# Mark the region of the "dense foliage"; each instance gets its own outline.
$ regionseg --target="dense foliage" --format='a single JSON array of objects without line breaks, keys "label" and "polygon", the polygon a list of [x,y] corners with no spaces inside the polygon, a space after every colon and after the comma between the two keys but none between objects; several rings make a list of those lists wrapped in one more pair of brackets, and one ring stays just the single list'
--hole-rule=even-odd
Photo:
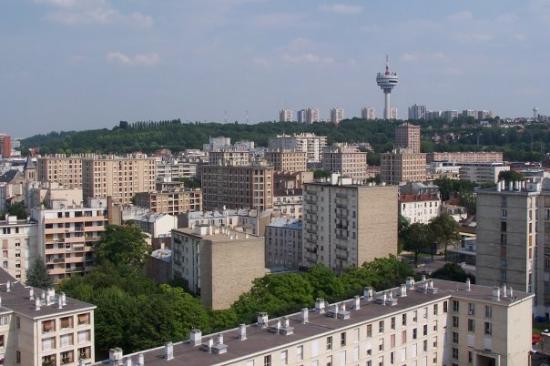
[{"label": "dense foliage", "polygon": [[26,285],[35,287],[45,289],[53,285],[53,281],[49,275],[45,264],[41,258],[36,258],[31,264],[29,268],[26,273],[27,278]]},{"label": "dense foliage", "polygon": [[471,274],[465,272],[463,268],[459,265],[455,263],[446,263],[444,266],[431,273],[431,277],[436,278],[460,282],[465,282],[467,278],[470,278],[471,283],[475,283],[475,277]]},{"label": "dense foliage", "polygon": [[[22,152],[31,147],[40,147],[41,153],[76,153],[87,152],[124,153],[137,151],[152,152],[162,148],[168,148],[174,151],[180,151],[187,148],[199,148],[208,141],[209,136],[226,136],[236,140],[252,140],[261,146],[266,146],[269,138],[282,133],[292,133],[311,132],[328,136],[328,142],[369,142],[375,151],[368,154],[369,163],[379,163],[379,153],[391,150],[394,138],[394,128],[403,121],[369,121],[358,119],[344,120],[337,126],[330,123],[301,124],[290,122],[265,122],[254,124],[226,123],[183,123],[179,120],[130,124],[122,124],[111,129],[103,129],[83,131],[53,132],[43,135],[36,135],[22,140]],[[541,161],[544,153],[550,150],[550,127],[542,124],[523,127],[501,128],[495,123],[495,127],[481,127],[474,119],[460,119],[450,123],[440,120],[415,122],[422,126],[422,148],[424,152],[441,151],[474,151],[487,150],[504,151],[506,159],[516,161]]]},{"label": "dense foliage", "polygon": [[[24,202],[14,202],[12,203],[8,203],[5,213],[11,216],[15,216],[20,220],[26,219],[28,217],[28,213],[25,206]],[[3,217],[4,213],[2,213]]]},{"label": "dense foliage", "polygon": [[119,226],[117,225],[109,225],[103,234],[102,239],[95,244],[95,252],[96,262],[100,264],[105,263],[122,263],[134,267],[142,267],[145,263],[146,258],[151,249],[145,240],[146,236],[141,232],[140,228],[134,225]]}]

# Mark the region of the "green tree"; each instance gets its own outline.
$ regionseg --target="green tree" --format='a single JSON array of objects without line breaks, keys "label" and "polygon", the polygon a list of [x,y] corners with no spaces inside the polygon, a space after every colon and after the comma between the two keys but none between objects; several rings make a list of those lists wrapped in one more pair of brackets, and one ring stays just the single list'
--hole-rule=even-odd
[{"label": "green tree", "polygon": [[501,171],[498,176],[499,181],[503,180],[507,183],[515,181],[523,181],[524,179],[524,175],[519,172],[518,172],[510,170],[508,171]]},{"label": "green tree", "polygon": [[15,202],[8,205],[6,210],[7,214],[11,216],[15,216],[20,220],[26,219],[28,216],[27,210],[26,210],[24,202]]},{"label": "green tree", "polygon": [[431,273],[432,278],[436,278],[460,282],[465,282],[468,277],[475,284],[475,278],[473,275],[466,273],[462,267],[455,263],[446,263],[444,266]]},{"label": "green tree", "polygon": [[48,273],[46,266],[41,258],[36,258],[32,263],[26,273],[27,277],[26,285],[44,289],[52,286],[53,283],[51,278]]},{"label": "green tree", "polygon": [[407,218],[406,219],[403,215],[399,214],[398,223],[398,251],[399,253],[404,249],[406,236],[410,224]]},{"label": "green tree", "polygon": [[100,240],[95,245],[95,253],[98,264],[106,261],[120,265],[127,265],[131,267],[142,268],[145,262],[147,256],[151,249],[145,240],[146,237],[137,226],[131,225],[120,226],[116,225],[108,225]]},{"label": "green tree", "polygon": [[404,236],[405,249],[409,250],[414,252],[414,256],[415,266],[418,266],[418,258],[420,253],[428,251],[432,248],[433,236],[429,226],[421,223],[414,223],[409,226]]},{"label": "green tree", "polygon": [[441,245],[443,246],[445,260],[447,260],[447,247],[452,244],[453,244],[460,238],[458,233],[459,227],[457,223],[450,215],[444,213],[431,220],[429,227],[433,235],[433,239]]},{"label": "green tree", "polygon": [[316,179],[329,178],[331,175],[331,173],[325,170],[321,169],[317,169],[313,171],[314,179]]}]

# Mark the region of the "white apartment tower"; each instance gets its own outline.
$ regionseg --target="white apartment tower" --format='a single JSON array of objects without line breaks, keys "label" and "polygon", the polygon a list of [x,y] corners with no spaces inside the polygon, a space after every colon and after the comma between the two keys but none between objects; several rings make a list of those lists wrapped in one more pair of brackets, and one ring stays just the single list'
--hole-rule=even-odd
[{"label": "white apartment tower", "polygon": [[376,119],[376,115],[375,108],[371,107],[365,107],[361,109],[361,118],[365,120],[374,120]]},{"label": "white apartment tower", "polygon": [[279,122],[289,122],[293,121],[293,111],[289,109],[281,109],[279,113]]},{"label": "white apartment tower", "polygon": [[330,120],[332,124],[338,125],[344,118],[344,109],[342,108],[332,108],[330,111]]}]

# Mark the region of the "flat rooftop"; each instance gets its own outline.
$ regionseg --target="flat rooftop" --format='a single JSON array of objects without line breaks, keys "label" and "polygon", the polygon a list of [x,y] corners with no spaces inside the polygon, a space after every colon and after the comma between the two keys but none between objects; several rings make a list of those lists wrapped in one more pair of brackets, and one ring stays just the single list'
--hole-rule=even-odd
[{"label": "flat rooftop", "polygon": [[[433,279],[434,287],[438,289],[437,293],[431,293],[423,291],[424,284],[429,282],[417,282],[414,288],[407,289],[407,297],[397,297],[397,304],[392,306],[379,304],[361,297],[360,302],[360,309],[354,310],[354,299],[346,300],[338,304],[346,303],[346,309],[350,311],[350,319],[337,319],[309,310],[309,322],[303,324],[301,313],[295,313],[287,316],[295,332],[290,335],[276,334],[255,324],[246,326],[247,340],[240,340],[240,330],[237,328],[210,335],[203,335],[202,344],[207,343],[209,339],[216,340],[217,335],[222,334],[224,342],[227,347],[227,352],[223,354],[215,354],[204,351],[198,346],[193,346],[189,340],[173,344],[173,359],[169,365],[194,366],[221,365],[237,361],[242,358],[246,358],[254,354],[260,354],[297,344],[311,337],[318,337],[335,331],[354,327],[362,323],[373,321],[436,301],[446,299],[451,297],[491,302],[497,305],[506,306],[522,301],[535,295],[514,291],[514,297],[501,297],[499,302],[493,298],[492,287],[470,285],[472,290],[468,291],[465,283]],[[123,358],[131,358],[133,362],[137,362],[139,356],[143,355],[146,366],[157,366],[166,365],[165,352],[165,346],[160,347],[128,355]],[[399,287],[375,293],[375,298],[381,297],[383,293],[393,292],[394,298],[400,291]],[[278,320],[283,321],[283,317],[269,320],[269,326],[275,325]],[[94,365],[107,365],[109,361],[102,361]],[[331,309],[330,305],[325,309]]]}]

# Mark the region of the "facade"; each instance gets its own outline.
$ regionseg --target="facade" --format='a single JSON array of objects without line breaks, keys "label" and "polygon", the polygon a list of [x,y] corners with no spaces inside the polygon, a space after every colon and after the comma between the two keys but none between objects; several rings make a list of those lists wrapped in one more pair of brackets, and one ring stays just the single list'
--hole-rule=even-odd
[{"label": "facade", "polygon": [[237,210],[229,209],[221,211],[213,211],[189,212],[178,216],[178,228],[194,228],[200,226],[211,226],[215,228],[228,227],[235,231],[247,233],[257,236],[263,236],[265,231],[265,227],[270,223],[274,212],[270,209],[259,212],[257,210],[241,209]]},{"label": "facade", "polygon": [[454,120],[458,119],[459,113],[457,110],[448,110],[441,112],[441,118],[445,119],[447,122],[451,122]]},{"label": "facade", "polygon": [[307,114],[305,109],[304,109],[297,111],[297,121],[300,123],[306,123],[307,118]]},{"label": "facade", "polygon": [[108,220],[106,199],[93,199],[87,207],[78,205],[74,206],[57,205],[50,208],[36,208],[32,210],[31,218],[37,222],[38,254],[45,262],[49,274],[56,283],[67,277],[89,271],[94,266],[93,252],[94,243],[100,239]]},{"label": "facade", "polygon": [[266,228],[265,237],[265,262],[267,267],[272,268],[292,269],[297,270],[301,264],[302,250],[302,220],[283,218],[274,219]]},{"label": "facade", "polygon": [[426,119],[426,117],[427,109],[425,105],[419,105],[415,104],[411,106],[410,106],[408,110],[408,119],[411,120],[421,120]]},{"label": "facade", "polygon": [[0,359],[2,364],[9,365],[41,366],[48,365],[60,366],[65,365],[75,365],[80,361],[86,364],[95,362],[94,341],[94,312],[95,306],[78,300],[66,297],[64,293],[56,293],[54,289],[42,290],[24,286],[0,268],[0,295],[2,299],[2,307],[0,311]]},{"label": "facade", "polygon": [[327,171],[333,173],[337,173],[344,177],[360,180],[365,180],[367,177],[367,153],[359,151],[356,147],[345,144],[335,144],[324,149],[322,159],[322,168]]},{"label": "facade", "polygon": [[125,204],[130,203],[136,193],[154,191],[156,178],[156,163],[155,158],[140,154],[135,154],[124,157],[112,156],[106,156],[90,158],[84,158],[82,161],[82,184],[84,199],[99,197],[112,197],[114,203]]},{"label": "facade", "polygon": [[292,172],[282,171],[278,171],[274,173],[274,196],[293,196],[302,194],[303,186],[304,183],[308,183],[314,181],[313,172],[309,171],[300,171]]},{"label": "facade", "polygon": [[33,261],[38,257],[37,238],[37,224],[29,220],[19,220],[14,216],[10,216],[6,215],[5,220],[0,220],[0,243],[2,247],[2,251],[0,256],[1,268],[16,280],[26,284],[26,273]]},{"label": "facade", "polygon": [[426,158],[428,163],[435,162],[441,162],[464,163],[472,163],[503,162],[503,152],[431,152],[433,153],[428,153]]},{"label": "facade", "polygon": [[307,153],[303,151],[285,150],[272,150],[265,152],[264,157],[267,162],[272,165],[275,171],[286,172],[303,172],[307,171]]},{"label": "facade", "polygon": [[209,152],[209,159],[208,163],[212,165],[228,165],[237,166],[250,165],[252,161],[252,153],[247,150],[233,149],[223,149],[225,150],[213,151]]},{"label": "facade", "polygon": [[311,107],[306,109],[306,120],[305,122],[309,124],[320,122],[320,114],[319,109],[313,108],[312,109]]},{"label": "facade", "polygon": [[11,157],[12,149],[12,145],[11,136],[10,136],[6,134],[0,134],[0,157],[3,158],[7,158]]},{"label": "facade", "polygon": [[275,214],[289,218],[296,219],[302,219],[303,215],[303,197],[301,193],[298,195],[294,195],[274,196],[274,206],[273,210]]},{"label": "facade", "polygon": [[217,228],[210,226],[199,226],[193,229],[178,229],[172,231],[172,268],[173,278],[183,279],[189,290],[200,296],[202,304],[211,309],[216,310],[229,308],[240,296],[251,288],[253,280],[265,276],[265,254],[263,238],[243,233],[239,233],[226,228]]},{"label": "facade", "polygon": [[159,159],[156,162],[156,170],[157,172],[156,179],[161,181],[168,180],[173,181],[177,179],[186,178],[191,178],[197,176],[197,163],[186,162],[176,159],[165,160]]},{"label": "facade", "polygon": [[146,208],[156,213],[175,215],[190,211],[202,211],[202,192],[200,188],[194,189],[187,189],[167,190],[151,192],[143,192],[135,194],[135,205],[137,206]]},{"label": "facade", "polygon": [[480,184],[488,184],[497,183],[498,181],[499,174],[504,171],[509,171],[510,167],[501,163],[463,163],[460,167],[459,173],[461,179],[471,181]]},{"label": "facade", "polygon": [[279,122],[290,122],[294,120],[293,117],[293,111],[289,109],[281,109],[279,113]]},{"label": "facade", "polygon": [[398,191],[396,186],[353,185],[351,180],[333,175],[330,182],[305,184],[304,192],[303,247],[302,264],[307,267],[321,263],[336,271],[341,271],[347,267],[353,266],[357,267],[376,258],[386,257],[397,252],[397,245]]},{"label": "facade", "polygon": [[478,112],[475,110],[474,110],[467,109],[462,111],[462,117],[467,118],[472,118],[477,119],[478,117]]},{"label": "facade", "polygon": [[399,199],[399,210],[400,214],[407,219],[410,224],[417,223],[427,224],[441,213],[441,200],[438,194],[400,194]]},{"label": "facade", "polygon": [[220,136],[218,137],[209,137],[209,143],[203,145],[203,150],[208,152],[213,151],[218,151],[224,148],[232,146],[231,145],[231,138],[227,137]]},{"label": "facade", "polygon": [[307,153],[307,159],[308,163],[320,163],[323,150],[327,143],[327,136],[318,136],[312,133],[301,133],[303,134],[285,135],[277,135],[276,137],[269,140],[269,150],[291,150],[305,152]]},{"label": "facade", "polygon": [[169,243],[171,235],[171,231],[177,227],[177,217],[167,214],[152,213],[152,211],[138,207],[132,206],[125,206],[122,211],[122,221],[125,223],[133,224],[140,228],[142,232],[149,234],[153,241],[154,247],[158,246],[161,241],[165,238]]},{"label": "facade", "polygon": [[361,118],[365,120],[374,120],[376,119],[376,115],[375,108],[371,107],[365,107],[361,109]]},{"label": "facade", "polygon": [[366,287],[363,295],[334,304],[328,304],[322,299],[317,300],[314,308],[305,308],[300,312],[273,319],[266,313],[259,313],[257,323],[205,336],[198,330],[191,331],[188,341],[147,350],[126,356],[119,354],[121,363],[129,364],[141,359],[147,366],[162,366],[168,362],[174,366],[247,365],[288,365],[292,366],[307,365],[367,366],[394,365],[475,365],[480,366],[495,365],[506,366],[529,365],[531,346],[531,308],[534,296],[521,292],[440,280],[415,282],[411,279],[400,287],[378,292]]},{"label": "facade", "polygon": [[426,155],[422,153],[414,153],[406,149],[401,149],[386,153],[381,154],[381,168],[380,173],[381,181],[390,184],[398,185],[404,182],[421,182],[425,181],[427,177],[426,172]]},{"label": "facade", "polygon": [[75,155],[55,154],[37,158],[37,172],[38,180],[42,182],[54,182],[59,184],[66,188],[72,189],[73,188],[82,188],[82,160],[85,155]]},{"label": "facade", "polygon": [[389,112],[390,114],[389,118],[393,120],[397,120],[398,118],[398,111],[397,107],[391,107]]},{"label": "facade", "polygon": [[421,131],[420,126],[408,123],[404,123],[395,129],[395,148],[402,149],[408,149],[414,153],[421,153]]},{"label": "facade", "polygon": [[330,111],[330,122],[337,125],[344,119],[344,109],[342,108],[332,108]]},{"label": "facade", "polygon": [[221,209],[226,207],[235,209],[242,208],[250,208],[262,210],[271,208],[273,204],[273,168],[268,165],[259,165],[237,166],[230,166],[208,165],[203,166],[202,178],[203,200],[203,207],[207,210]]}]

